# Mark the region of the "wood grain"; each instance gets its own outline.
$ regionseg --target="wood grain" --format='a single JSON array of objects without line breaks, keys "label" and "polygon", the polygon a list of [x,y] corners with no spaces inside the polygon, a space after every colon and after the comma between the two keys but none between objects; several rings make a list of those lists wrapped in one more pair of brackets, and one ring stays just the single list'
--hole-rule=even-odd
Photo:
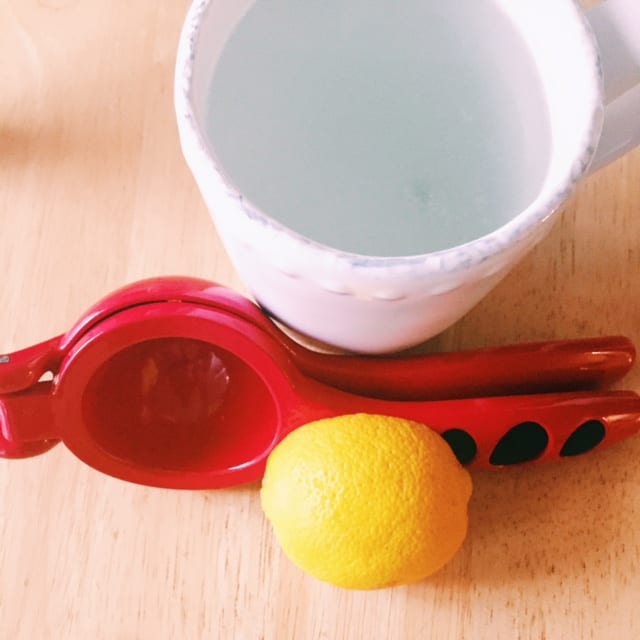
[{"label": "wood grain", "polygon": [[[131,486],[91,471],[60,446],[41,458],[0,464],[0,638],[19,640],[311,639],[466,638],[639,638],[637,596],[640,590],[640,441],[636,438],[603,452],[555,466],[476,474],[470,533],[461,554],[434,578],[416,586],[369,593],[343,592],[305,577],[283,557],[261,513],[256,486],[219,492],[174,492]],[[172,108],[172,79],[176,42],[188,1],[4,0],[0,5],[0,168],[0,352],[20,348],[64,331],[96,299],[127,282],[153,275],[180,273],[210,278],[243,289],[223,250],[179,150]],[[457,325],[424,348],[449,349],[537,339],[622,333],[640,343],[640,152],[635,152],[585,182],[567,205],[553,232],[489,297]],[[635,368],[623,385],[640,392],[640,372]]]}]

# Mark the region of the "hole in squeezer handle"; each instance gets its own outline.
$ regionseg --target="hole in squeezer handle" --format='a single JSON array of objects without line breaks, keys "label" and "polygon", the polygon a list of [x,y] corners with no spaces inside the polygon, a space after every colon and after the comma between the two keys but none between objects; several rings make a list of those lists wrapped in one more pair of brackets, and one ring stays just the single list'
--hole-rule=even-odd
[{"label": "hole in squeezer handle", "polygon": [[[535,422],[523,422],[510,429],[499,441],[490,457],[490,464],[494,466],[509,466],[533,461],[541,457],[545,452],[549,444],[549,435],[542,425]],[[604,440],[606,433],[603,423],[598,420],[589,420],[576,428],[563,444],[560,453],[560,457],[571,457],[581,455],[592,451]],[[445,431],[442,436],[449,445],[461,464],[468,465],[474,461],[478,451],[477,445],[473,437],[462,428]]]}]

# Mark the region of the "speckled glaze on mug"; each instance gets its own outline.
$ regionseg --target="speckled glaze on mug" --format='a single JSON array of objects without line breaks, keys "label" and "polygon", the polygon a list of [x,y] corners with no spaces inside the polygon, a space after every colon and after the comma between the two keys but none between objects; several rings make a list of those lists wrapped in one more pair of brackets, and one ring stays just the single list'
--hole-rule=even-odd
[{"label": "speckled glaze on mug", "polygon": [[335,250],[289,229],[252,204],[227,178],[205,133],[209,90],[215,65],[231,32],[253,4],[252,0],[194,0],[187,16],[179,44],[175,81],[175,107],[183,153],[204,198],[220,236],[239,275],[257,301],[276,318],[292,329],[329,345],[356,352],[381,354],[414,346],[448,328],[475,306],[550,229],[562,204],[582,178],[640,143],[640,5],[634,0],[608,0],[585,16],[573,0],[505,0],[499,2],[530,49],[543,85],[551,129],[552,151],[547,173],[539,193],[528,206],[496,230],[463,245],[436,252],[404,257],[372,257]]}]

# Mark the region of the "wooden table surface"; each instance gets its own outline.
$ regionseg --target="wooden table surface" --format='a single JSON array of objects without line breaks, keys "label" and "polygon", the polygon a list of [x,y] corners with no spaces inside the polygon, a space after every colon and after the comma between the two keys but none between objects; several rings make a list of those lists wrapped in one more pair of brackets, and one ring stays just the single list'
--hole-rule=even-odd
[{"label": "wooden table surface", "polygon": [[[410,587],[366,593],[338,590],[305,576],[282,555],[260,510],[257,486],[216,492],[173,492],[130,485],[91,471],[60,445],[44,456],[22,461],[0,461],[0,638],[9,640],[80,639],[136,640],[247,639],[300,640],[438,638],[633,639],[640,637],[640,437],[559,465],[475,474],[469,537],[455,560],[433,578]],[[0,263],[0,352],[15,350],[65,331],[93,301],[128,282],[152,275],[184,274],[210,278],[243,289],[230,265],[179,150],[172,105],[172,81],[176,42],[188,1],[4,0],[0,1]],[[640,153],[636,151],[583,183],[552,233],[488,298],[456,326],[427,345],[431,349],[449,349],[543,339],[626,333],[640,344]],[[624,381],[623,386],[640,392],[640,365]]]}]

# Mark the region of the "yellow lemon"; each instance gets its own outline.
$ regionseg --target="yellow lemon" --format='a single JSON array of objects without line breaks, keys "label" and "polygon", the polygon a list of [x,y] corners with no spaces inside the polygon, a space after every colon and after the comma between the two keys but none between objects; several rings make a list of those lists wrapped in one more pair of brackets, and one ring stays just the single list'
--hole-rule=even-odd
[{"label": "yellow lemon", "polygon": [[261,491],[262,506],[286,555],[303,570],[321,580],[340,587],[355,589],[373,589],[416,582],[437,571],[455,555],[466,535],[468,522],[467,509],[472,489],[471,478],[455,457],[448,445],[437,433],[416,422],[380,415],[354,414],[313,422],[292,432],[273,450],[268,459]]}]

